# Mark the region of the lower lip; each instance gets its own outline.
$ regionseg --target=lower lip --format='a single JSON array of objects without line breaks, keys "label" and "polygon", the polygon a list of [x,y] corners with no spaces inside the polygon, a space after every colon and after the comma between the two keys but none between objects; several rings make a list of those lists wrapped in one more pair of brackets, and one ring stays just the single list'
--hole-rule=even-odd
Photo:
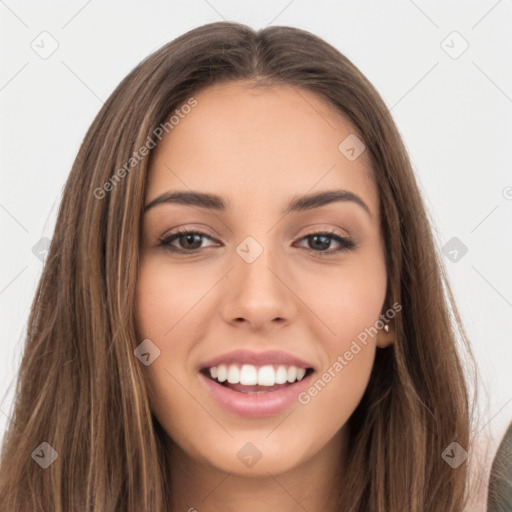
[{"label": "lower lip", "polygon": [[305,391],[310,384],[310,380],[314,373],[313,372],[302,380],[284,388],[279,390],[260,393],[254,393],[250,394],[236,391],[219,384],[201,373],[199,374],[200,378],[215,401],[223,408],[228,411],[237,415],[252,418],[268,417],[276,415],[288,409],[293,403],[297,401],[299,394]]}]

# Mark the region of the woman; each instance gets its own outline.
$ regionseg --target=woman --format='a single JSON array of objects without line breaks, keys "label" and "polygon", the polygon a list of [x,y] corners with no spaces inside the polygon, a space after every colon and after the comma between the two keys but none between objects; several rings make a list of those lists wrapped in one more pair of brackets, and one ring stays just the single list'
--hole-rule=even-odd
[{"label": "woman", "polygon": [[469,350],[408,157],[388,110],[375,89],[346,57],[312,34],[290,27],[272,27],[257,31],[236,23],[215,23],[192,30],[149,56],[124,79],[102,108],[85,137],[65,188],[54,235],[30,316],[25,351],[18,378],[16,404],[3,446],[0,480],[1,510],[95,510],[114,511],[241,510],[460,511],[470,503],[466,457],[470,444],[471,403],[456,339]]}]

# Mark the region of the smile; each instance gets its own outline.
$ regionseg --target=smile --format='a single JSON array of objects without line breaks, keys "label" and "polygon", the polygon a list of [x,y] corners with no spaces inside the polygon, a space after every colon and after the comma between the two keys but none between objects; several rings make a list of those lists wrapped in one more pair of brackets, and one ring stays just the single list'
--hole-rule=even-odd
[{"label": "smile", "polygon": [[276,365],[271,365],[257,366],[250,364],[237,365],[233,364],[230,365],[223,364],[208,368],[206,375],[216,382],[236,391],[247,393],[262,393],[274,391],[280,389],[296,382],[300,382],[305,376],[309,369],[294,366]]},{"label": "smile", "polygon": [[209,394],[221,408],[237,415],[255,418],[275,415],[288,409],[297,401],[297,396],[309,386],[314,369],[305,362],[282,352],[271,351],[262,353],[257,353],[245,351],[237,351],[217,358],[203,365],[199,373],[202,382],[206,387]]}]

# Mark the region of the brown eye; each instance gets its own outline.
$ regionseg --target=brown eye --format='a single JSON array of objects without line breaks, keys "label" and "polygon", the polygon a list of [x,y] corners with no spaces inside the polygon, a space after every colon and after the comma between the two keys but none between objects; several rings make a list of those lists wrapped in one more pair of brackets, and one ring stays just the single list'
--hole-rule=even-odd
[{"label": "brown eye", "polygon": [[[159,245],[164,247],[172,252],[193,253],[199,251],[205,238],[212,240],[207,234],[199,231],[186,229],[182,229],[161,239]],[[178,242],[178,247],[172,243]]]},{"label": "brown eye", "polygon": [[[337,253],[343,251],[348,251],[356,246],[355,242],[331,232],[320,232],[307,235],[300,240],[307,240],[308,245],[307,249],[311,251],[329,254]],[[336,249],[330,251],[333,239],[340,246]]]},{"label": "brown eye", "polygon": [[[159,245],[164,247],[167,250],[176,253],[184,253],[193,254],[199,252],[203,249],[202,245],[205,239],[214,240],[208,235],[200,231],[189,229],[181,229],[161,239]],[[357,245],[353,241],[332,232],[319,232],[304,236],[299,240],[304,240],[308,243],[306,249],[317,254],[331,255],[337,253],[353,249]],[[333,241],[338,244],[337,248],[331,249]]]}]

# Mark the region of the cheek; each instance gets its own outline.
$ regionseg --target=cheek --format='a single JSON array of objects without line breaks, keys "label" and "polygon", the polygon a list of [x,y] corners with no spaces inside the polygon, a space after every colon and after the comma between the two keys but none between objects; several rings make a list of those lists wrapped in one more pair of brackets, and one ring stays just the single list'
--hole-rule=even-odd
[{"label": "cheek", "polygon": [[[139,335],[143,338],[154,339],[157,344],[166,344],[188,323],[195,313],[195,307],[211,285],[210,281],[195,274],[186,273],[177,268],[170,268],[156,259],[148,258],[140,265],[138,276],[136,292],[136,321]],[[186,318],[186,322],[179,321]]]},{"label": "cheek", "polygon": [[[137,332],[140,341],[148,339],[160,350],[160,354],[151,364],[144,367],[144,371],[157,396],[162,387],[160,383],[167,382],[166,387],[172,386],[174,382],[166,372],[175,373],[171,363],[180,356],[179,352],[182,344],[176,343],[171,353],[168,341],[179,335],[180,326],[176,327],[177,320],[184,315],[181,311],[184,303],[183,298],[178,292],[180,288],[179,280],[175,277],[177,273],[165,272],[150,261],[146,261],[140,264],[136,289],[136,320]],[[161,398],[155,401],[160,402]]]},{"label": "cheek", "polygon": [[321,292],[311,304],[311,309],[320,312],[324,327],[317,331],[316,339],[324,357],[322,365],[311,385],[299,398],[299,403],[303,405],[311,418],[325,417],[328,410],[328,417],[322,427],[326,436],[334,435],[338,428],[346,423],[360,401],[368,385],[373,365],[376,348],[376,342],[374,327],[381,313],[386,291],[386,277],[376,272],[358,272],[354,269],[336,281],[326,280]]},{"label": "cheek", "polygon": [[[167,431],[172,432],[194,428],[191,424],[186,423],[186,419],[195,416],[186,412],[190,409],[193,402],[180,384],[184,379],[183,375],[186,370],[183,364],[187,348],[184,343],[172,343],[176,339],[188,335],[183,329],[187,322],[179,322],[190,310],[190,306],[196,302],[201,293],[197,286],[186,286],[178,271],[170,272],[160,265],[148,258],[140,264],[136,290],[136,323],[139,339],[149,339],[160,349],[160,355],[149,365],[143,368],[146,377],[151,407],[156,416]],[[175,415],[170,413],[175,410],[184,411],[178,424],[174,421]]]},{"label": "cheek", "polygon": [[[350,361],[346,356],[346,351],[342,351],[332,359],[328,366],[319,371],[312,383],[298,398],[301,407],[304,411],[304,417],[309,420],[310,431],[314,431],[323,439],[331,438],[339,429],[345,425],[360,402],[366,390],[370,378],[376,347],[369,345],[356,349],[354,354],[349,349]],[[321,417],[321,426],[317,423]]]},{"label": "cheek", "polygon": [[317,312],[322,321],[322,328],[317,331],[317,340],[325,356],[313,387],[309,389],[304,397],[303,403],[314,400],[319,410],[338,411],[340,421],[346,421],[359,402],[367,386],[371,374],[376,348],[375,326],[381,314],[386,292],[387,275],[384,262],[374,254],[371,265],[360,259],[334,273],[317,274],[314,284],[309,284],[308,303],[313,311]]},{"label": "cheek", "polygon": [[140,263],[136,288],[136,323],[139,337],[153,339],[158,337],[158,333],[163,332],[164,327],[162,324],[162,309],[169,307],[166,302],[173,299],[171,293],[167,294],[168,287],[165,285],[165,281],[157,278],[158,274],[149,263]]},{"label": "cheek", "polygon": [[329,344],[330,348],[329,352],[346,350],[353,339],[376,323],[381,313],[386,293],[386,271],[384,263],[375,258],[370,266],[357,263],[330,272],[316,272],[315,279],[304,283],[304,294],[308,299],[307,303],[313,312],[317,313],[325,328],[323,338],[324,342]]}]

